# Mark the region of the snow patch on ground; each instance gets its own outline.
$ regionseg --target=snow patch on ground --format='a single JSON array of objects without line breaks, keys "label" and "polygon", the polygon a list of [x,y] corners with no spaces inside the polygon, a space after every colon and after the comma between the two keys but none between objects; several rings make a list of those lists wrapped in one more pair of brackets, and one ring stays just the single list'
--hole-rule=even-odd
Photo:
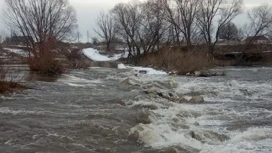
[{"label": "snow patch on ground", "polygon": [[94,61],[106,62],[107,61],[115,61],[120,59],[121,58],[126,56],[126,53],[120,54],[115,54],[111,56],[99,54],[101,53],[97,50],[92,48],[88,48],[83,50],[83,54],[89,58],[90,59]]},{"label": "snow patch on ground", "polygon": [[152,68],[140,67],[130,67],[133,69],[137,72],[144,71],[148,72],[145,74],[154,75],[167,75],[167,73],[163,71],[159,70],[156,70]]},{"label": "snow patch on ground", "polygon": [[4,48],[4,50],[8,51],[8,52],[16,54],[23,57],[28,57],[29,55],[27,52],[21,49],[11,48]]},{"label": "snow patch on ground", "polygon": [[156,70],[152,68],[142,67],[124,66],[126,65],[123,64],[118,64],[118,69],[131,69],[138,73],[145,73],[149,75],[167,75],[167,73],[163,71],[159,70]]},{"label": "snow patch on ground", "polygon": [[[102,62],[113,61],[119,60],[119,59],[127,56],[127,52],[126,52],[122,54],[115,54],[111,56],[103,55],[97,50],[92,48],[88,48],[83,50],[83,54],[89,58],[90,59],[94,61],[98,61]],[[163,71],[152,69],[154,68],[138,67],[127,66],[123,64],[118,64],[118,69],[131,69],[138,73],[142,73],[150,75],[167,75],[167,73]]]},{"label": "snow patch on ground", "polygon": [[127,67],[125,65],[121,63],[122,64],[118,64],[118,69],[126,69]]}]

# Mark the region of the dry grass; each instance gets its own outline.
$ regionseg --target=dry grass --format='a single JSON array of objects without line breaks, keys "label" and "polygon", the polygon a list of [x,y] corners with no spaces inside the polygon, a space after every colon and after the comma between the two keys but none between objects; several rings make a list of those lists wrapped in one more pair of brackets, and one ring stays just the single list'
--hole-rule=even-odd
[{"label": "dry grass", "polygon": [[59,75],[63,73],[64,71],[63,65],[58,61],[54,58],[48,57],[42,57],[40,58],[29,58],[28,63],[31,71],[38,72],[39,74],[51,76],[52,75]]},{"label": "dry grass", "polygon": [[140,64],[144,66],[148,66],[157,67],[161,69],[163,69],[167,71],[174,71],[178,72],[179,75],[184,75],[187,73],[191,73],[195,71],[202,70],[206,68],[210,68],[213,64],[213,60],[212,59],[207,52],[201,51],[196,51],[186,52],[178,50],[168,49],[170,48],[166,48],[158,52],[150,54],[141,58],[140,60]]},{"label": "dry grass", "polygon": [[85,69],[89,67],[90,65],[84,60],[82,55],[81,48],[73,46],[69,44],[63,43],[59,43],[61,44],[56,44],[53,50],[47,50],[43,52],[43,56],[41,56],[38,58],[30,58],[28,62],[31,71],[35,71],[43,75],[50,75],[48,76],[55,75],[59,75],[65,72],[65,69]]},{"label": "dry grass", "polygon": [[77,48],[73,49],[65,47],[66,48],[61,48],[60,50],[60,54],[64,56],[65,58],[65,64],[67,68],[72,69],[86,69],[90,67],[90,63],[88,63],[89,60],[84,59],[84,55],[83,57],[82,52],[80,48]]},{"label": "dry grass", "polygon": [[237,60],[233,59],[228,60],[224,60],[215,58],[214,60],[214,64],[217,66],[223,66],[221,67],[231,66],[235,66],[237,62]]},{"label": "dry grass", "polygon": [[18,83],[10,81],[0,81],[0,94],[10,93],[20,91],[24,89],[26,89],[26,87],[22,85],[21,85]]},{"label": "dry grass", "polygon": [[34,57],[29,57],[28,59],[28,63],[30,70],[38,73],[42,75],[53,76],[62,74],[64,71],[64,69],[62,63],[57,60],[58,58],[58,53],[54,51],[56,48],[57,44],[53,42],[52,43],[48,42],[49,43],[42,44],[38,44],[36,49],[40,50],[36,52],[36,56]]},{"label": "dry grass", "polygon": [[12,78],[7,79],[8,70],[4,68],[0,65],[0,94],[10,93],[18,91],[25,89],[26,89],[26,87],[12,80],[14,79]]}]

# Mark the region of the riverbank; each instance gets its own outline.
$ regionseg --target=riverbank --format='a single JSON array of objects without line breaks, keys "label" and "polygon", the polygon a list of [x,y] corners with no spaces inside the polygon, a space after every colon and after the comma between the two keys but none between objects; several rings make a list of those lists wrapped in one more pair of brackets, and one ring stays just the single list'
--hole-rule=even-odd
[{"label": "riverbank", "polygon": [[[203,71],[205,72],[212,68],[217,67],[226,67],[231,66],[235,67],[244,66],[272,66],[272,52],[268,51],[262,52],[256,52],[251,51],[245,52],[231,52],[227,50],[228,46],[217,46],[216,50],[213,55],[205,51],[204,47],[201,49],[199,45],[198,48],[192,51],[186,51],[178,49],[174,49],[170,48],[163,49],[157,52],[151,53],[138,57],[139,59],[138,65],[146,67],[154,67],[152,68],[163,70],[170,73],[174,72],[180,75],[192,74],[198,71]],[[222,50],[226,52],[222,52]],[[241,46],[238,47],[241,48]]]}]

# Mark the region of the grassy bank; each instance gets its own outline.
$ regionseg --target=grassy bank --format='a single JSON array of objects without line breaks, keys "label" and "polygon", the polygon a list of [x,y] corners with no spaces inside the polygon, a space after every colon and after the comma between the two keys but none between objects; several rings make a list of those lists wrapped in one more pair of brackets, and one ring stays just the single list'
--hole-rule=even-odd
[{"label": "grassy bank", "polygon": [[[272,46],[267,45],[265,46],[256,46],[252,48],[248,51],[242,52],[244,46],[216,46],[214,54],[212,55],[207,51],[204,46],[198,46],[194,47],[193,51],[187,51],[183,48],[164,48],[157,52],[147,54],[139,58],[139,65],[149,67],[160,69],[170,72],[176,71],[179,75],[183,75],[197,71],[209,69],[216,66],[257,66],[255,65],[263,66],[267,66],[272,64],[272,52],[267,52]],[[239,54],[235,54],[235,52],[240,52]],[[262,53],[262,50],[267,51]]]},{"label": "grassy bank", "polygon": [[162,69],[166,71],[171,72],[171,71],[176,72],[180,75],[185,75],[186,73],[190,73],[201,70],[210,68],[214,66],[214,65],[213,61],[211,57],[207,52],[199,51],[186,52],[174,49],[166,49],[166,48],[157,52],[148,54],[140,58],[140,65],[145,66],[150,66],[156,68]]}]

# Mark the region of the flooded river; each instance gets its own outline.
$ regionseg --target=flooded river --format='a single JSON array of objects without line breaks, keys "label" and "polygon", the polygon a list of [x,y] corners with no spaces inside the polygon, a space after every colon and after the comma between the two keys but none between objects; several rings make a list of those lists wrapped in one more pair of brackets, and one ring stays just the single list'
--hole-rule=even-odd
[{"label": "flooded river", "polygon": [[[227,76],[205,78],[183,77],[163,75],[141,75],[135,76],[133,71],[108,68],[92,68],[87,70],[76,70],[64,75],[59,79],[50,81],[38,80],[29,75],[26,82],[31,88],[20,93],[0,96],[0,153],[66,153],[70,152],[77,153],[157,153],[187,152],[214,153],[272,153],[272,68],[219,68],[215,71],[224,71]],[[202,104],[180,104],[171,102],[164,99],[150,97],[143,92],[147,87],[154,85],[159,85],[166,89],[179,95],[202,95],[206,101]],[[151,123],[140,122],[138,116],[144,111]],[[121,83],[127,78],[131,78],[137,83]]]}]

